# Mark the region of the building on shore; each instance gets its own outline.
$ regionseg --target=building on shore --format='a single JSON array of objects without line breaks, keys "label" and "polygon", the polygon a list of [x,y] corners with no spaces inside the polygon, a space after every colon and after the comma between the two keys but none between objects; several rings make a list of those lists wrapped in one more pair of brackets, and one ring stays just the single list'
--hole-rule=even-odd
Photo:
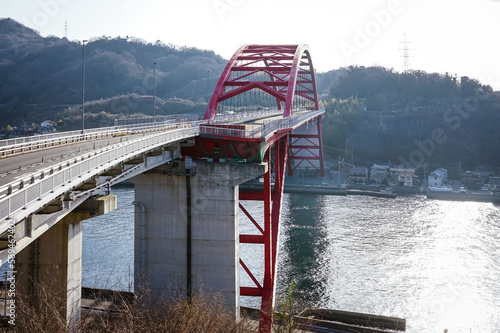
[{"label": "building on shore", "polygon": [[370,183],[381,185],[383,185],[387,184],[389,166],[383,165],[374,164],[370,169]]},{"label": "building on shore", "polygon": [[367,184],[368,182],[368,175],[369,177],[368,169],[364,167],[354,167],[349,170],[350,182],[352,183],[363,184]]},{"label": "building on shore", "polygon": [[409,168],[400,166],[390,167],[389,173],[391,182],[392,182],[398,186],[400,186],[413,187],[415,183],[415,179],[416,177],[415,172],[415,168]]},{"label": "building on shore", "polygon": [[438,168],[430,173],[428,177],[428,187],[432,187],[439,188],[444,186],[448,181],[448,173],[446,169],[442,168]]},{"label": "building on shore", "polygon": [[462,175],[461,182],[466,188],[478,190],[483,186],[484,182],[481,174],[482,173],[478,172],[467,171]]}]

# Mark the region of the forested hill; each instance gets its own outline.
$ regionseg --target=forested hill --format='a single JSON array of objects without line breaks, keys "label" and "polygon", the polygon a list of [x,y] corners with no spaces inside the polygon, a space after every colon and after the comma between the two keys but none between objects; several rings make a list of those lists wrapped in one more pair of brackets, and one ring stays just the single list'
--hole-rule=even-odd
[{"label": "forested hill", "polygon": [[[326,110],[323,122],[323,134],[326,157],[331,160],[346,159],[357,165],[386,162],[419,165],[426,163],[432,168],[442,166],[455,169],[460,162],[464,167],[483,165],[500,170],[500,93],[470,77],[426,72],[417,70],[401,73],[382,67],[358,67],[352,66],[317,74],[316,79],[322,107]],[[92,37],[85,46],[85,123],[87,127],[110,126],[117,119],[135,116],[152,116],[153,68],[156,67],[155,77],[156,114],[203,113],[213,90],[227,61],[212,51],[169,45],[159,41],[153,44],[134,37]],[[6,133],[23,123],[33,132],[42,121],[51,120],[56,122],[58,131],[80,128],[82,92],[82,42],[55,37],[45,37],[11,19],[0,19],[0,128]]]},{"label": "forested hill", "polygon": [[[92,38],[85,46],[85,101],[94,101],[114,99],[114,104],[119,112],[144,112],[146,101],[135,96],[149,96],[148,111],[151,107],[151,97],[153,93],[153,65],[156,61],[155,89],[159,113],[174,113],[182,110],[167,110],[161,105],[169,98],[176,97],[177,104],[182,105],[182,100],[186,100],[186,112],[203,112],[209,93],[209,86],[213,90],[216,82],[227,61],[210,51],[167,45],[158,40],[154,45],[133,37],[119,37],[113,38],[104,36],[99,38]],[[47,112],[55,113],[63,109],[57,105],[81,105],[82,59],[82,46],[80,42],[51,36],[45,37],[11,19],[0,19],[0,98],[2,126],[8,121],[13,124],[20,121],[40,122],[44,120],[43,114]],[[100,112],[98,103],[93,103],[88,111]]]},{"label": "forested hill", "polygon": [[467,76],[459,77],[447,74],[429,73],[417,70],[400,73],[381,67],[351,67],[343,69],[331,86],[329,99],[324,102],[326,113],[323,123],[324,142],[326,146],[326,151],[335,158],[342,158],[359,165],[367,165],[371,163],[392,163],[413,166],[428,165],[429,169],[440,167],[445,167],[458,173],[459,165],[465,168],[473,168],[481,166],[500,172],[500,92],[493,91],[491,87]]}]

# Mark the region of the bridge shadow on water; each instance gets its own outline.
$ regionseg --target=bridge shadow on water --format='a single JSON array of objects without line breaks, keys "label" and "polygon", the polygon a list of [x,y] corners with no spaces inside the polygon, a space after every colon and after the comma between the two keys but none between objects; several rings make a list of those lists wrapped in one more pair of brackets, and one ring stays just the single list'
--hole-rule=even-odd
[{"label": "bridge shadow on water", "polygon": [[329,260],[328,249],[327,220],[324,215],[323,202],[323,196],[299,194],[285,195],[283,202],[281,232],[277,288],[277,295],[284,295],[290,290],[293,280],[295,284],[295,290],[299,296],[299,302],[305,302],[304,306],[325,307],[329,302],[329,293],[327,289],[329,273]]}]

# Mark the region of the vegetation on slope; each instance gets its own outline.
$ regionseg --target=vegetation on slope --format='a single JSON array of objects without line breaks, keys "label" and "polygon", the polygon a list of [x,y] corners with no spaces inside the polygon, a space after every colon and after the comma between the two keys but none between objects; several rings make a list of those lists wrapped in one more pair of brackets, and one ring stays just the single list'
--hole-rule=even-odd
[{"label": "vegetation on slope", "polygon": [[426,164],[431,168],[442,166],[452,169],[458,167],[459,163],[465,167],[484,166],[496,169],[500,166],[500,132],[497,127],[500,122],[500,93],[494,91],[488,86],[468,77],[453,77],[448,74],[427,73],[422,71],[410,71],[406,73],[398,73],[382,67],[350,67],[332,84],[329,99],[323,101],[326,113],[323,123],[323,134],[327,152],[334,159],[341,158],[359,165],[366,165],[372,163],[391,163],[417,167]]},{"label": "vegetation on slope", "polygon": [[[165,44],[159,41],[154,44],[148,43],[136,38],[124,37],[103,37],[91,39],[85,46],[85,111],[91,113],[99,113],[103,111],[116,117],[132,114],[152,114],[153,78],[158,114],[169,114],[193,112],[203,112],[210,93],[209,88],[215,88],[215,81],[227,62],[212,51],[208,51]],[[45,120],[62,120],[68,112],[78,113],[82,100],[82,46],[80,42],[54,37],[42,37],[35,31],[25,27],[11,19],[1,19],[0,24],[0,111],[2,122],[1,126],[20,124],[24,121],[30,123],[40,123]]]},{"label": "vegetation on slope", "polygon": [[[500,130],[500,93],[470,77],[425,72],[418,70],[401,73],[382,67],[351,67],[316,74],[318,93],[326,112],[323,123],[323,132],[326,156],[331,160],[344,159],[360,166],[372,162],[455,167],[461,162],[465,167],[483,165],[495,168],[500,167]],[[111,126],[115,119],[153,116],[153,78],[155,91],[155,115],[187,113],[203,114],[210,96],[227,61],[210,51],[164,44],[161,40],[153,44],[131,37],[103,37],[91,39],[85,47],[86,62],[85,99],[86,127]],[[10,19],[1,19],[0,24],[0,127],[6,130],[24,123],[33,129],[46,120],[56,121],[58,130],[78,129],[81,123],[82,79],[82,46],[80,42],[54,37],[42,37],[36,32]]]}]

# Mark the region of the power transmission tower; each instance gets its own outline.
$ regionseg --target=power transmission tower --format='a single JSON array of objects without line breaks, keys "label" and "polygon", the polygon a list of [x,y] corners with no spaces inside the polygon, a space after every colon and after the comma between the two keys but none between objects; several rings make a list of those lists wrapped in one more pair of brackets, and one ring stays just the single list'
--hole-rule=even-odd
[{"label": "power transmission tower", "polygon": [[406,32],[403,36],[403,40],[399,42],[402,44],[402,48],[399,49],[402,51],[403,65],[403,72],[406,73],[410,70],[410,50],[409,46],[410,42],[408,41],[406,37]]},{"label": "power transmission tower", "polygon": [[67,40],[68,25],[68,23],[66,19],[64,26],[65,31],[65,35],[64,35]]}]

